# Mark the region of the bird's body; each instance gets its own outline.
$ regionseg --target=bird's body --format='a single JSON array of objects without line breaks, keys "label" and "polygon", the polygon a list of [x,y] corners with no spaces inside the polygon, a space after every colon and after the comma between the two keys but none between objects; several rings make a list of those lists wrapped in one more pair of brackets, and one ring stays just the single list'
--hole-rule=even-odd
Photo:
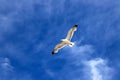
[{"label": "bird's body", "polygon": [[71,47],[75,44],[74,43],[67,39],[62,39],[61,41],[66,43],[67,44]]},{"label": "bird's body", "polygon": [[75,30],[76,32],[78,25],[74,25],[68,32],[67,37],[65,39],[61,39],[61,43],[57,44],[53,50],[52,53],[53,54],[57,53],[59,49],[60,49],[67,45],[71,47],[75,44],[72,42],[71,41],[72,36],[73,36]]}]

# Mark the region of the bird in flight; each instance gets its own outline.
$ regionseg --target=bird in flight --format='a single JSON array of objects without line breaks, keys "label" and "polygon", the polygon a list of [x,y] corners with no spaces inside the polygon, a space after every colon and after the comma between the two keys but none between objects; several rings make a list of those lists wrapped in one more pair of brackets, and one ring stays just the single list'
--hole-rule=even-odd
[{"label": "bird in flight", "polygon": [[65,39],[61,39],[61,43],[57,44],[55,47],[52,52],[52,55],[58,52],[59,50],[67,45],[71,47],[75,44],[72,42],[71,43],[71,39],[74,33],[77,29],[78,25],[74,25],[68,32],[68,33]]}]

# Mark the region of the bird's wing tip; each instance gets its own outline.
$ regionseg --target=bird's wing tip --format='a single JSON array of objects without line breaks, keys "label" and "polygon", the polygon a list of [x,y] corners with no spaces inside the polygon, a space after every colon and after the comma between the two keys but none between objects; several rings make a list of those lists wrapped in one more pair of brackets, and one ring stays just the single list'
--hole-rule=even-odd
[{"label": "bird's wing tip", "polygon": [[55,54],[53,50],[52,53],[53,56]]},{"label": "bird's wing tip", "polygon": [[78,27],[77,23],[76,25],[75,23],[74,27]]}]

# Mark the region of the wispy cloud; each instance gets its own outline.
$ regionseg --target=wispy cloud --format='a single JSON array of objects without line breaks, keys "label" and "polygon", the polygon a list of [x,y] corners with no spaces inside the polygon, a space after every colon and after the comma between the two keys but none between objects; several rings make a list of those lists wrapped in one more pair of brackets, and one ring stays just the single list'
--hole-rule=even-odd
[{"label": "wispy cloud", "polygon": [[45,69],[45,71],[49,76],[53,78],[54,77],[55,77],[54,71],[53,73],[51,70],[47,69]]},{"label": "wispy cloud", "polygon": [[68,47],[65,48],[66,51],[68,51],[68,55],[74,57],[74,58],[78,58],[82,60],[84,59],[88,59],[86,58],[91,57],[89,56],[95,52],[94,46],[89,44],[79,45],[80,43],[78,45],[78,42],[75,42],[75,44],[72,48]]},{"label": "wispy cloud", "polygon": [[9,59],[7,58],[0,58],[0,66],[3,71],[12,71],[13,70],[13,66],[11,64]]},{"label": "wispy cloud", "polygon": [[[67,59],[69,62],[69,64],[67,64],[66,68],[71,65],[77,66],[76,67],[74,71],[74,75],[80,75],[78,76],[80,77],[76,76],[76,78],[74,76],[71,78],[76,79],[93,80],[111,80],[114,74],[113,72],[113,68],[109,67],[108,63],[109,63],[108,61],[99,57],[100,58],[92,57],[93,54],[96,54],[96,50],[95,50],[94,46],[86,44],[86,45],[79,46],[77,45],[73,46],[71,49],[67,47],[65,50],[67,50],[68,54],[67,55]],[[80,76],[81,74],[82,73],[80,72],[85,73],[81,75],[83,75],[85,76]],[[69,50],[71,51],[68,51]],[[72,73],[72,70],[71,71]]]},{"label": "wispy cloud", "polygon": [[25,73],[21,72],[23,73],[19,73],[18,70],[17,72],[14,66],[12,66],[10,59],[6,57],[7,58],[0,57],[0,79],[3,80],[19,80],[17,79],[22,80],[32,80],[32,76],[31,78],[30,74],[24,72]]},{"label": "wispy cloud", "polygon": [[75,53],[79,55],[81,53],[82,54],[83,53],[87,53],[92,54],[94,51],[94,49],[92,45],[86,44],[84,45],[79,46],[75,45],[72,49],[71,47],[71,51],[72,53],[77,52]]},{"label": "wispy cloud", "polygon": [[[94,53],[95,51],[94,46],[93,46],[89,44],[82,45],[78,45],[76,41],[75,44],[72,48],[68,47],[65,47],[65,50],[63,47],[64,53],[62,56],[58,56],[57,59],[61,59],[58,61],[63,61],[61,60],[65,59],[65,64],[61,65],[61,69],[59,73],[55,71],[51,70],[52,72],[52,74],[53,72],[56,77],[57,75],[59,79],[58,80],[64,79],[69,80],[69,79],[76,80],[80,80],[78,79],[85,80],[84,76],[80,76],[85,74],[83,74],[84,72],[84,65],[85,61],[89,59],[90,55]],[[63,76],[62,78],[58,76],[61,74],[61,76]]]},{"label": "wispy cloud", "polygon": [[[92,60],[90,60],[85,63],[87,67],[85,71],[87,71],[87,72],[85,72],[91,79],[90,80],[112,80],[112,77],[113,77],[114,73],[113,73],[113,68],[112,68],[107,65],[107,61],[105,59],[102,59],[102,58],[96,58],[96,59],[92,59]],[[88,70],[88,71],[87,70]]]},{"label": "wispy cloud", "polygon": [[12,77],[13,70],[14,68],[11,64],[9,59],[7,58],[2,58],[1,56],[0,61],[0,76],[1,80],[7,80],[7,79]]}]

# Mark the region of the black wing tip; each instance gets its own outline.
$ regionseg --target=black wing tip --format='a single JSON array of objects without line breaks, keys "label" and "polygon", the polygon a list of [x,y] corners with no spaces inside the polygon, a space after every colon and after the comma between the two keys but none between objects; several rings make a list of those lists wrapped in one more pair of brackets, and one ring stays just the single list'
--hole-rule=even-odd
[{"label": "black wing tip", "polygon": [[78,25],[76,24],[72,27],[76,27],[77,29]]},{"label": "black wing tip", "polygon": [[55,54],[53,50],[52,53],[53,56]]},{"label": "black wing tip", "polygon": [[76,25],[75,23],[74,27],[78,27],[77,23]]}]

